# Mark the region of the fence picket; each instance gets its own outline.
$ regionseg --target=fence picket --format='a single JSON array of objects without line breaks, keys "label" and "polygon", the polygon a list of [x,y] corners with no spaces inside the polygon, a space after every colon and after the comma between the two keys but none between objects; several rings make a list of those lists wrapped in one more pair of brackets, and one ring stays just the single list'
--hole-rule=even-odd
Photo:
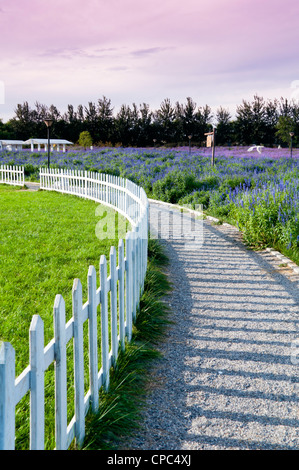
[{"label": "fence picket", "polygon": [[67,447],[67,381],[66,352],[65,329],[65,303],[63,297],[60,295],[56,295],[54,306],[54,327],[55,349],[55,396],[56,418],[55,422],[56,436],[56,446],[57,450],[65,450]]},{"label": "fence picket", "polygon": [[119,290],[119,332],[121,349],[124,351],[125,347],[125,308],[124,301],[125,297],[124,282],[125,263],[124,256],[124,244],[122,239],[120,239],[118,247],[118,262],[119,266],[118,268]]},{"label": "fence picket", "polygon": [[101,302],[101,347],[102,359],[103,381],[103,385],[105,390],[107,391],[109,387],[109,345],[108,322],[108,302],[107,279],[107,263],[106,258],[103,254],[100,259],[100,282],[101,292],[100,296]]},{"label": "fence picket", "polygon": [[80,447],[83,443],[85,432],[85,420],[84,397],[84,370],[83,335],[82,301],[82,286],[79,279],[74,279],[72,294],[73,304],[74,332],[74,337],[73,341],[74,345],[74,355],[75,389],[75,433],[76,441]]},{"label": "fence picket", "polygon": [[132,273],[131,277],[132,283],[132,322],[134,322],[136,318],[136,304],[137,288],[136,283],[137,279],[136,272],[136,234],[137,233],[133,232],[131,233],[132,241],[131,253],[132,259]]},{"label": "fence picket", "polygon": [[116,250],[113,245],[110,249],[110,281],[111,285],[110,289],[111,293],[111,337],[112,362],[112,365],[115,366],[116,364],[118,353],[118,329],[117,306],[117,282],[116,259]]},{"label": "fence picket", "polygon": [[132,299],[133,295],[132,274],[132,242],[131,231],[126,236],[126,334],[129,342],[131,341],[132,333]]},{"label": "fence picket", "polygon": [[44,383],[44,327],[42,319],[38,315],[34,315],[30,327],[30,381],[31,385],[30,394],[30,449],[35,450],[44,450]]},{"label": "fence picket", "polygon": [[0,345],[0,450],[14,450],[15,446],[15,396],[14,392],[15,388],[15,352],[10,343],[2,342]]},{"label": "fence picket", "polygon": [[96,281],[96,271],[94,266],[90,266],[88,273],[88,287],[89,321],[89,371],[90,381],[91,399],[91,403],[92,411],[95,412],[98,410],[99,403],[98,394],[98,351],[97,342],[97,309],[96,292],[97,288]]}]

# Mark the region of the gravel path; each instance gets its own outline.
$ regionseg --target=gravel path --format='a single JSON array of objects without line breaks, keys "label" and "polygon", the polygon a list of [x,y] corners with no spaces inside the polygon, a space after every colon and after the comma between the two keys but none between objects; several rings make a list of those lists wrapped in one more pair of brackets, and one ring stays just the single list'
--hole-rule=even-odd
[{"label": "gravel path", "polygon": [[[229,225],[216,225],[212,220],[195,221],[195,234],[199,233],[203,224],[203,244],[198,240],[197,246],[185,242],[189,235],[186,228],[190,221],[190,215],[184,229],[184,237],[180,237],[181,217],[178,211],[173,209],[171,238],[162,240],[170,260],[167,271],[174,290],[167,299],[172,309],[172,318],[175,323],[169,330],[161,349],[163,356],[154,366],[142,427],[137,437],[125,445],[124,449],[156,450],[283,449],[299,449],[298,381],[299,347],[295,342],[299,335],[298,315],[299,309],[298,276],[291,267],[280,266],[283,262],[269,251],[255,252],[246,249],[237,230]],[[170,207],[151,202],[151,229],[168,226]]]}]

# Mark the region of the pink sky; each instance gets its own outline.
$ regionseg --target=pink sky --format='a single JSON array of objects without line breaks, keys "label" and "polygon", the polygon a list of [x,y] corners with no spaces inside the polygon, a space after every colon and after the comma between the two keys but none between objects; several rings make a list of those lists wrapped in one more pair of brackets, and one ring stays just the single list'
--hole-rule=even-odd
[{"label": "pink sky", "polygon": [[169,98],[174,104],[177,100],[183,104],[190,95],[199,107],[208,104],[215,110],[220,106],[229,108],[233,114],[237,105],[244,99],[251,100],[255,92],[266,99],[285,97],[289,99],[295,96],[291,84],[299,78],[298,46],[299,42],[299,3],[295,0],[146,0],[13,0],[0,0],[0,29],[1,33],[0,76],[0,117],[5,121],[13,116],[16,105],[25,101],[33,108],[36,101],[49,105],[54,104],[63,113],[69,104],[86,106],[90,100],[95,102],[104,95],[111,100],[116,113],[121,104],[148,103],[151,109],[157,109],[164,98]]}]

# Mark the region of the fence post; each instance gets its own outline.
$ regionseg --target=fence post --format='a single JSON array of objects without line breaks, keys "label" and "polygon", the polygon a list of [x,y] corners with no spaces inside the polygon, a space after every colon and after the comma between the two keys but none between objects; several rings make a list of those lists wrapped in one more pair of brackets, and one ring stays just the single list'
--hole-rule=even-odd
[{"label": "fence post", "polygon": [[126,334],[129,342],[131,341],[132,333],[132,298],[133,294],[132,275],[132,242],[131,233],[129,232],[126,236]]},{"label": "fence post", "polygon": [[123,239],[120,239],[118,247],[118,259],[119,269],[118,273],[119,285],[119,326],[120,344],[123,352],[125,348],[125,319],[124,314],[125,316],[124,301],[125,296],[124,287],[124,272],[125,268],[124,257],[124,246]]},{"label": "fence post", "polygon": [[140,299],[140,273],[141,271],[140,266],[141,258],[140,241],[140,237],[139,226],[137,226],[136,229],[136,271],[137,283],[136,302],[138,306]]},{"label": "fence post", "polygon": [[118,329],[117,306],[117,283],[116,260],[116,250],[113,245],[110,249],[110,269],[111,289],[110,287],[111,293],[111,335],[112,357],[112,363],[114,367],[117,361],[118,351]]},{"label": "fence post", "polygon": [[54,306],[54,320],[55,354],[55,405],[56,409],[55,424],[56,446],[56,450],[66,450],[67,446],[67,382],[66,349],[65,326],[65,303],[63,297],[60,295],[56,295]]},{"label": "fence post", "polygon": [[83,442],[85,434],[85,420],[84,397],[84,370],[83,335],[82,301],[82,286],[79,279],[75,279],[73,283],[72,295],[73,303],[74,333],[74,337],[73,341],[74,345],[74,369],[75,391],[75,435],[77,444],[80,446]]},{"label": "fence post", "polygon": [[134,231],[131,233],[132,237],[132,247],[131,251],[132,255],[132,291],[133,289],[132,296],[132,321],[133,323],[136,319],[136,304],[137,290],[136,285],[137,277],[136,264],[137,260],[136,245],[136,232]]},{"label": "fence post", "polygon": [[15,381],[15,351],[11,344],[6,342],[1,342],[0,345],[0,450],[14,450],[15,446],[15,399],[14,395]]},{"label": "fence post", "polygon": [[88,305],[89,313],[89,373],[90,379],[91,401],[92,411],[95,412],[98,410],[99,403],[98,392],[98,363],[97,340],[97,314],[96,291],[96,271],[94,266],[90,266],[88,273],[88,299],[89,307]]},{"label": "fence post", "polygon": [[101,291],[100,295],[101,301],[101,340],[102,358],[103,380],[103,385],[105,390],[107,391],[109,387],[109,347],[108,324],[108,303],[107,280],[107,263],[105,255],[101,255],[100,262],[100,283]]},{"label": "fence post", "polygon": [[34,315],[32,319],[29,332],[30,340],[30,450],[44,450],[44,368],[44,329],[43,322],[39,315]]},{"label": "fence post", "polygon": [[88,180],[87,182],[88,174],[86,170],[84,174],[84,179],[83,181],[85,186],[84,191],[84,195],[86,199],[88,195],[88,189],[87,184],[88,186]]}]

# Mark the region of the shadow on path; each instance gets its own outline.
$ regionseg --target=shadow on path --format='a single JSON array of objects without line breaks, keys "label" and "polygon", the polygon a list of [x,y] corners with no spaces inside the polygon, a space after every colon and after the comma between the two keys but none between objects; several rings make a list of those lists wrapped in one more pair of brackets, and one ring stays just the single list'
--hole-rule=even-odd
[{"label": "shadow on path", "polygon": [[[173,291],[167,299],[171,307],[174,323],[161,347],[163,358],[157,362],[152,378],[144,419],[144,428],[130,444],[130,449],[169,450],[225,449],[299,449],[298,424],[298,366],[294,357],[293,341],[299,336],[297,321],[299,308],[298,277],[289,269],[280,268],[277,260],[268,252],[255,252],[248,250],[241,241],[239,232],[232,227],[212,225],[208,220],[203,223],[204,243],[196,250],[186,248],[183,238],[161,240],[169,257],[168,276],[173,285]],[[167,210],[158,204],[155,209]],[[174,222],[177,216],[174,212]]]}]

